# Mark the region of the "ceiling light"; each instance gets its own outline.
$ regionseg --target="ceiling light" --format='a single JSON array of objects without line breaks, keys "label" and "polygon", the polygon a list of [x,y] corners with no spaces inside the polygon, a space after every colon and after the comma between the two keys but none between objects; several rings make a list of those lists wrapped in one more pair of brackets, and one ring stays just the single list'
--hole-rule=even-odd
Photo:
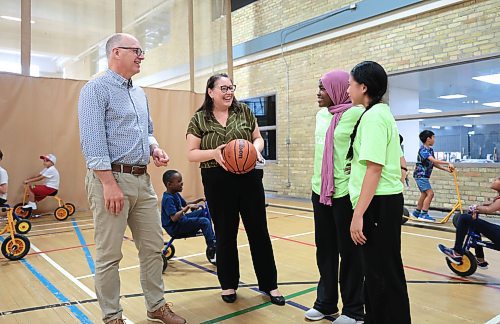
[{"label": "ceiling light", "polygon": [[473,127],[473,125],[471,124],[465,124],[462,126],[470,128],[471,127]]},{"label": "ceiling light", "polygon": [[462,117],[471,118],[477,118],[481,116],[482,115],[476,115],[473,114],[469,115],[465,115]]},{"label": "ceiling light", "polygon": [[496,74],[486,75],[482,76],[472,77],[472,79],[493,84],[500,84],[500,73]]},{"label": "ceiling light", "polygon": [[465,98],[468,96],[461,94],[453,94],[451,95],[446,95],[440,96],[437,98],[444,99],[452,99]]},{"label": "ceiling light", "polygon": [[431,128],[435,129],[439,129],[442,127],[440,126],[431,126]]},{"label": "ceiling light", "polygon": [[442,112],[442,110],[429,108],[424,108],[417,110],[421,113],[433,113]]},{"label": "ceiling light", "polygon": [[[2,15],[1,17],[0,15],[0,18],[2,18],[6,20],[21,22],[21,18],[17,17],[10,16],[6,16]],[[31,23],[33,24],[36,22],[32,20],[31,19]]]},{"label": "ceiling light", "polygon": [[482,105],[490,107],[498,107],[496,108],[500,107],[500,102],[492,102],[488,103],[483,103]]}]

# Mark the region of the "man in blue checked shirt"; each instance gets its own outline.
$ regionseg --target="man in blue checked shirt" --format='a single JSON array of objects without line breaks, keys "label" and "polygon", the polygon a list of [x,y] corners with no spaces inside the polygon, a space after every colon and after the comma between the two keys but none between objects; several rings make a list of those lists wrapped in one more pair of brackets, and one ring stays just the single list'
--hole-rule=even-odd
[{"label": "man in blue checked shirt", "polygon": [[184,319],[174,313],[165,302],[162,275],[162,264],[161,251],[163,244],[160,216],[157,206],[157,198],[147,171],[150,155],[157,167],[168,165],[169,157],[159,146],[153,135],[153,127],[145,94],[141,88],[133,85],[131,77],[138,73],[145,54],[137,38],[127,34],[115,34],[109,38],[106,44],[106,52],[108,60],[108,70],[101,75],[87,83],[81,90],[78,107],[81,146],[88,170],[85,181],[90,207],[93,213],[95,231],[96,259],[95,289],[105,323],[123,323],[121,306],[119,302],[120,284],[118,269],[122,255],[121,248],[126,227],[130,227],[139,252],[141,283],[146,301],[148,320],[164,323],[186,323]]}]

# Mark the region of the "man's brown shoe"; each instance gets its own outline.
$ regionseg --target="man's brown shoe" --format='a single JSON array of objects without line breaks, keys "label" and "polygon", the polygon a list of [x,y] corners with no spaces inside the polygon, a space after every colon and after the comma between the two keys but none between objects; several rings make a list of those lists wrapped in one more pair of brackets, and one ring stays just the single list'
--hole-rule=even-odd
[{"label": "man's brown shoe", "polygon": [[148,320],[161,323],[168,324],[182,324],[187,323],[185,319],[177,315],[171,310],[169,306],[173,305],[169,303],[168,305],[166,304],[160,307],[160,308],[153,312],[147,312],[147,316]]}]

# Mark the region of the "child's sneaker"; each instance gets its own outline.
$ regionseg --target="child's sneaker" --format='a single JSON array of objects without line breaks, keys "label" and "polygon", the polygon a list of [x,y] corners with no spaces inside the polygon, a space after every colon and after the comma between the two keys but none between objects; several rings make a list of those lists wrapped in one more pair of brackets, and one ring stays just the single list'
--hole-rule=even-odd
[{"label": "child's sneaker", "polygon": [[209,262],[215,265],[216,265],[216,248],[215,246],[213,247],[208,247],[206,251],[206,256]]},{"label": "child's sneaker", "polygon": [[35,210],[37,209],[37,206],[35,202],[33,202],[29,201],[26,205],[22,206],[22,209],[28,209],[32,208],[30,209]]},{"label": "child's sneaker", "polygon": [[436,220],[427,213],[421,213],[418,218],[419,220],[427,222],[435,222]]},{"label": "child's sneaker", "polygon": [[476,259],[477,261],[477,266],[482,270],[487,270],[489,265],[489,263],[485,261],[482,261],[482,262]]},{"label": "child's sneaker", "polygon": [[451,262],[455,264],[461,264],[462,262],[462,256],[457,254],[456,254],[454,250],[450,248],[448,248],[441,244],[438,244],[438,251],[439,251],[447,256],[445,257]]},{"label": "child's sneaker", "polygon": [[412,215],[417,218],[419,218],[419,217],[421,213],[421,212],[416,210],[412,212]]}]

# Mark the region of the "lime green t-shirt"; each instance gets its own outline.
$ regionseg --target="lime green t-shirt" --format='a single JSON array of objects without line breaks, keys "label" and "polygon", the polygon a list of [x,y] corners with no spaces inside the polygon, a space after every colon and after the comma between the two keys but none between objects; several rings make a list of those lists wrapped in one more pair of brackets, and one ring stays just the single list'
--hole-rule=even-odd
[{"label": "lime green t-shirt", "polygon": [[350,144],[350,136],[357,121],[364,110],[364,107],[360,106],[354,106],[343,113],[340,120],[335,129],[334,134],[334,170],[335,192],[332,198],[340,198],[346,196],[349,192],[348,186],[349,180],[349,175],[345,173],[346,157]]},{"label": "lime green t-shirt", "polygon": [[400,180],[401,174],[400,164],[401,148],[399,144],[399,135],[395,120],[388,105],[384,104],[376,104],[367,111],[363,116],[359,125],[353,147],[354,151],[351,167],[351,172],[348,186],[351,201],[354,209],[358,201],[362,185],[366,171],[366,160],[383,166],[380,180],[376,190],[375,195],[389,195],[401,193],[403,189],[403,185]]},{"label": "lime green t-shirt", "polygon": [[326,133],[331,122],[333,116],[328,110],[328,108],[323,108],[318,111],[316,115],[315,138],[315,150],[313,164],[313,175],[311,179],[312,187],[313,192],[319,195],[321,191],[321,179],[322,161],[324,149]]}]

